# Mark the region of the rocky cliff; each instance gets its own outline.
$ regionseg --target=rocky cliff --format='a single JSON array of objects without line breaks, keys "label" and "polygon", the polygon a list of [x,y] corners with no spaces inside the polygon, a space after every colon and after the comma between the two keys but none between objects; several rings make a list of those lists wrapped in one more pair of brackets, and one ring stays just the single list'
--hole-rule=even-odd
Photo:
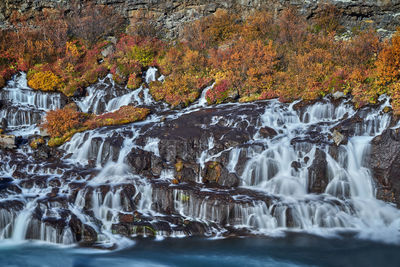
[{"label": "rocky cliff", "polygon": [[[206,0],[97,0],[95,4],[104,5],[108,5],[113,7],[126,18],[132,18],[145,15],[152,17],[164,28],[168,37],[176,37],[179,33],[182,27],[186,23],[211,14],[218,9],[225,9],[239,13],[244,14],[253,10],[266,9],[275,12],[279,12],[286,7],[294,7],[307,18],[311,18],[315,16],[324,9],[327,3],[332,4],[337,8],[341,15],[340,22],[349,29],[356,27],[367,27],[371,25],[379,30],[383,33],[389,33],[395,30],[400,24],[400,0],[328,0],[324,1],[316,0],[303,1],[299,0],[271,0],[267,1],[253,0],[215,0],[217,1]],[[0,20],[4,26],[14,10],[34,16],[35,12],[39,12],[45,9],[49,9],[61,7],[67,10],[71,7],[71,0],[4,0],[0,2]]]}]

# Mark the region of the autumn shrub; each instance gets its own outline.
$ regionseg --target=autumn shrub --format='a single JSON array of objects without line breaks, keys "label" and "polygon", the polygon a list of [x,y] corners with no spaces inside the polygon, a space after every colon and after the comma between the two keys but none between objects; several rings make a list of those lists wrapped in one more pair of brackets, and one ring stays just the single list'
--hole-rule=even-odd
[{"label": "autumn shrub", "polygon": [[119,110],[112,112],[92,117],[84,123],[84,126],[88,127],[88,129],[92,129],[101,127],[105,126],[118,125],[130,123],[137,121],[144,120],[150,112],[149,109],[143,108],[139,108],[132,106],[122,106]]},{"label": "autumn shrub", "polygon": [[278,29],[278,34],[275,41],[280,45],[281,45],[283,49],[288,49],[296,51],[302,48],[302,43],[306,41],[306,40],[309,35],[308,29],[308,25],[305,19],[299,15],[295,9],[290,8],[285,10],[284,10],[278,18],[276,22]]},{"label": "autumn shrub", "polygon": [[39,137],[40,138],[36,138],[29,143],[31,144],[29,144],[32,149],[36,149],[40,146],[44,144],[45,144],[45,140],[43,138]]},{"label": "autumn shrub", "polygon": [[156,101],[165,101],[173,107],[184,107],[195,101],[200,95],[202,90],[211,83],[212,79],[208,72],[206,55],[198,51],[192,49],[183,43],[178,45],[169,47],[158,61],[158,65],[161,71],[166,77],[163,82],[152,82],[150,85],[150,92]]},{"label": "autumn shrub", "polygon": [[61,79],[56,75],[50,71],[40,71],[35,73],[34,73],[28,77],[28,85],[32,88],[38,90],[49,91],[53,91],[61,89],[64,85]]},{"label": "autumn shrub", "polygon": [[124,35],[117,44],[115,54],[110,58],[106,60],[115,81],[120,84],[124,84],[128,83],[129,88],[135,88],[140,83],[138,78],[142,76],[144,70],[151,66],[157,66],[157,57],[162,53],[164,45],[161,41],[153,38],[136,36]]},{"label": "autumn shrub", "polygon": [[340,65],[355,69],[358,68],[374,68],[374,63],[376,60],[376,55],[380,52],[382,43],[379,41],[379,37],[376,31],[370,29],[361,32],[349,40],[337,41],[340,45],[335,47],[336,52],[339,52],[337,58]]},{"label": "autumn shrub", "polygon": [[400,82],[398,81],[392,84],[391,84],[388,90],[391,96],[392,101],[393,113],[398,116],[400,116]]},{"label": "autumn shrub", "polygon": [[79,111],[72,105],[68,105],[62,109],[53,110],[47,112],[44,122],[40,126],[47,131],[51,137],[48,143],[49,146],[58,146],[69,140],[74,134],[88,130],[106,126],[119,125],[130,123],[145,119],[149,113],[149,109],[143,108],[138,108],[131,106],[124,106],[116,111],[99,115],[88,114]]},{"label": "autumn shrub", "polygon": [[249,40],[266,39],[276,39],[278,32],[278,28],[271,13],[267,11],[256,11],[249,15],[244,22],[243,26],[240,30],[240,36],[244,38]]},{"label": "autumn shrub", "polygon": [[383,85],[387,85],[391,82],[395,82],[400,79],[400,32],[398,31],[394,35],[390,41],[386,41],[382,50],[379,54],[376,64],[378,79],[379,83]]},{"label": "autumn shrub", "polygon": [[142,78],[136,73],[134,73],[130,75],[128,80],[127,87],[130,89],[135,89],[139,88],[142,82]]},{"label": "autumn shrub", "polygon": [[197,77],[190,74],[174,73],[167,77],[163,83],[158,81],[150,83],[150,92],[156,101],[165,101],[173,107],[185,107],[194,102],[199,97],[201,92],[205,87],[211,83],[212,79],[204,77]]},{"label": "autumn shrub", "polygon": [[202,19],[196,21],[192,24],[190,24],[185,28],[184,33],[184,38],[190,47],[195,50],[200,50],[217,46],[233,37],[240,29],[240,24],[238,15],[230,13],[225,10],[219,9],[212,15],[206,17]]},{"label": "autumn shrub", "polygon": [[210,104],[218,104],[224,102],[228,97],[228,93],[230,89],[230,83],[228,80],[222,79],[224,80],[220,80],[216,85],[215,84],[212,90],[208,90],[206,94],[206,99],[209,105]]},{"label": "autumn shrub", "polygon": [[[76,90],[84,88],[92,84],[97,82],[99,78],[106,76],[109,70],[104,62],[100,64],[101,56],[101,51],[103,47],[107,45],[107,42],[100,42],[89,49],[82,41],[76,40],[66,44],[65,56],[52,63],[43,64],[39,64],[31,68],[28,74],[28,84],[33,88],[46,91],[50,87],[63,93],[67,96],[73,96]],[[57,81],[58,86],[52,87],[50,81]],[[52,78],[57,75],[57,79],[50,79],[50,73],[53,73]],[[42,85],[41,87],[34,84]],[[42,74],[46,72],[46,76]],[[43,84],[39,84],[41,80]]]},{"label": "autumn shrub", "polygon": [[48,111],[46,115],[45,119],[41,126],[43,128],[49,133],[51,137],[61,137],[68,132],[75,129],[82,127],[84,122],[88,119],[88,115],[78,111],[71,108],[63,108],[65,109],[60,109]]},{"label": "autumn shrub", "polygon": [[339,20],[341,16],[341,12],[335,5],[331,4],[326,4],[321,6],[319,10],[317,10],[316,15],[314,19],[313,30],[317,32],[317,33],[321,32],[325,34],[329,34],[333,32],[335,33],[339,33],[343,31],[344,27],[341,25]]},{"label": "autumn shrub", "polygon": [[95,44],[102,39],[107,36],[115,34],[121,31],[125,22],[123,18],[114,10],[108,6],[101,5],[97,5],[89,1],[82,6],[82,1],[72,1],[72,7],[68,17],[66,18],[68,26],[68,30],[70,35],[78,39],[82,39],[87,41],[91,44]]},{"label": "autumn shrub", "polygon": [[[231,85],[230,87],[238,90],[239,94],[243,99],[256,94],[259,96],[265,91],[273,91],[274,78],[273,77],[276,70],[277,54],[272,41],[264,43],[260,40],[250,41],[243,40],[236,43],[236,44],[228,48],[221,49],[221,48],[211,51],[210,64],[213,68],[212,73],[216,81],[223,80],[229,80]],[[211,90],[215,90],[219,87],[215,87]]]}]

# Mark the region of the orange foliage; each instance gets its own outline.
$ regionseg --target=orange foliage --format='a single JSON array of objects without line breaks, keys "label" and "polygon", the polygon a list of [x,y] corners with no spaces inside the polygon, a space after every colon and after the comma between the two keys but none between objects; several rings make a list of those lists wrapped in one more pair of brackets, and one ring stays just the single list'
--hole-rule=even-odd
[{"label": "orange foliage", "polygon": [[[217,81],[225,79],[230,81],[231,88],[238,90],[240,97],[244,98],[249,97],[252,95],[260,95],[265,91],[269,91],[270,98],[275,96],[272,87],[274,81],[273,74],[274,74],[277,61],[277,54],[272,42],[271,40],[265,45],[261,40],[249,41],[242,40],[237,42],[238,43],[228,48],[220,48],[211,52],[210,63],[213,68],[214,77]],[[216,102],[222,101],[221,99]]]},{"label": "orange foliage", "polygon": [[398,81],[390,85],[389,90],[392,100],[393,113],[398,116],[400,115],[400,82]]},{"label": "orange foliage", "polygon": [[187,45],[181,44],[182,45],[170,47],[165,54],[159,61],[159,65],[162,73],[167,76],[163,83],[159,82],[154,82],[150,84],[150,92],[157,101],[165,101],[173,107],[181,106],[182,107],[186,106],[193,102],[199,97],[201,92],[212,80],[208,75],[206,70],[207,64],[207,60],[204,54],[198,51],[190,49]]},{"label": "orange foliage", "polygon": [[60,137],[72,130],[78,128],[82,126],[84,121],[87,119],[88,115],[81,112],[77,111],[72,108],[63,108],[65,109],[60,109],[48,111],[46,115],[45,120],[41,125],[42,128],[46,129],[50,136],[55,137]]},{"label": "orange foliage", "polygon": [[150,110],[145,108],[138,108],[131,106],[122,106],[118,111],[103,114],[97,116],[80,112],[72,107],[66,106],[65,108],[47,112],[45,119],[41,126],[44,130],[45,128],[52,138],[49,141],[49,146],[59,146],[72,137],[75,133],[106,126],[119,125],[130,123],[141,120],[144,120],[150,112]]},{"label": "orange foliage", "polygon": [[398,32],[392,37],[391,41],[386,42],[383,49],[380,53],[376,62],[377,72],[379,79],[379,83],[383,85],[396,81],[400,79],[400,32]]},{"label": "orange foliage", "polygon": [[237,23],[239,17],[237,15],[231,14],[224,10],[219,9],[212,15],[206,17],[200,20],[196,21],[185,29],[184,38],[191,48],[197,50],[201,50],[207,48],[216,46],[221,43],[231,38],[238,32],[240,28],[238,22]]},{"label": "orange foliage", "polygon": [[130,123],[141,120],[145,119],[149,113],[149,109],[143,108],[137,108],[133,106],[123,106],[118,110],[113,112],[107,113],[101,115],[95,116],[85,122],[84,126],[88,127],[88,129],[93,129],[105,126],[119,125],[124,124]]}]

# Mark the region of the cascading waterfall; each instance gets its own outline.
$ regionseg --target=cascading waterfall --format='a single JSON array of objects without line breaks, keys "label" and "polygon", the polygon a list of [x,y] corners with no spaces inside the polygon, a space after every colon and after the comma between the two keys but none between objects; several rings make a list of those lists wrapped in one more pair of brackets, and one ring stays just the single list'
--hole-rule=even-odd
[{"label": "cascading waterfall", "polygon": [[[375,184],[365,159],[369,156],[371,139],[391,126],[391,116],[381,111],[390,104],[388,98],[380,97],[380,107],[356,111],[346,98],[336,105],[326,99],[300,109],[295,106],[300,103],[284,104],[276,100],[259,102],[263,112],[256,113],[249,104],[225,104],[218,107],[207,107],[205,95],[212,85],[204,90],[198,102],[181,111],[171,111],[162,115],[154,114],[145,121],[118,127],[98,129],[76,134],[61,148],[65,153],[61,164],[54,164],[50,161],[36,162],[31,158],[29,149],[19,148],[14,156],[0,152],[0,176],[12,180],[14,187],[0,193],[0,238],[16,240],[37,239],[49,242],[69,244],[94,238],[103,245],[121,241],[121,232],[125,235],[186,236],[201,228],[204,236],[216,236],[232,231],[245,229],[248,234],[274,235],[290,231],[303,231],[325,235],[337,231],[356,231],[359,237],[400,242],[400,211],[391,205],[376,199]],[[218,136],[212,131],[198,146],[194,160],[199,170],[192,184],[171,185],[175,176],[175,162],[162,161],[165,151],[160,148],[161,136],[146,136],[152,130],[206,109],[210,123],[201,125],[201,129],[212,127],[235,129],[244,124],[255,129],[249,140],[241,144],[224,144],[221,148],[221,141],[227,133]],[[136,90],[123,89],[116,94],[110,75],[87,89],[87,96],[75,101],[82,111],[97,114],[114,111],[127,104],[152,106],[165,112],[165,106],[152,100],[146,85],[157,79],[157,68],[150,68],[144,75],[144,84]],[[11,127],[27,128],[38,122],[45,111],[62,107],[60,95],[37,92],[27,88],[25,74],[16,76],[0,93],[0,97],[22,110],[34,110],[28,115],[15,115],[13,119],[7,109],[0,111],[1,116],[7,118]],[[238,188],[209,187],[203,183],[207,162],[220,160],[224,153],[228,155],[224,163],[228,174],[239,177],[240,184]],[[155,177],[147,178],[135,172],[128,162],[129,154],[137,150],[163,162],[163,168]],[[340,126],[342,121],[358,115],[364,119],[355,126],[354,135],[338,147],[334,156],[331,152],[332,146],[325,144],[332,134],[332,129]],[[319,160],[326,166],[322,174],[317,173],[313,168]],[[275,134],[266,138],[261,131],[269,127]],[[213,115],[214,110],[224,110],[227,115]],[[326,185],[315,184],[322,179]],[[36,119],[34,111],[41,115]]]},{"label": "cascading waterfall", "polygon": [[29,135],[40,132],[34,125],[40,122],[46,111],[61,108],[63,104],[61,94],[57,93],[47,93],[33,90],[27,86],[26,73],[21,73],[15,76],[0,92],[0,100],[4,101],[5,105],[0,112],[0,118],[3,118],[7,120],[8,126],[13,131],[12,133],[16,135]]}]

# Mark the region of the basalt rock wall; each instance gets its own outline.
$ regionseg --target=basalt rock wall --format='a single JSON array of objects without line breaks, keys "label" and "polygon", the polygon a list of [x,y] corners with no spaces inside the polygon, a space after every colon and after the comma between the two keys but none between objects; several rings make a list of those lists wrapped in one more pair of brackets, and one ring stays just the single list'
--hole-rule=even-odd
[{"label": "basalt rock wall", "polygon": [[[88,1],[79,1],[83,5],[88,2],[93,1],[97,4],[102,5],[108,5],[113,7],[126,18],[134,18],[145,14],[154,18],[157,22],[164,30],[167,37],[172,38],[177,37],[185,24],[189,22],[214,13],[218,9],[224,9],[243,14],[256,10],[267,9],[277,14],[286,7],[293,7],[299,10],[299,12],[307,18],[311,18],[315,16],[324,9],[327,3],[332,4],[340,11],[341,15],[340,19],[343,25],[350,29],[357,27],[363,28],[372,26],[378,29],[383,34],[388,34],[396,30],[400,23],[400,0],[343,0],[311,0],[307,1],[293,0],[218,0],[214,1],[208,0],[98,0],[90,0]],[[17,11],[34,16],[36,12],[40,12],[44,9],[50,9],[61,7],[68,11],[71,6],[71,0],[2,0],[0,3],[0,25],[5,26],[12,12]]]}]

